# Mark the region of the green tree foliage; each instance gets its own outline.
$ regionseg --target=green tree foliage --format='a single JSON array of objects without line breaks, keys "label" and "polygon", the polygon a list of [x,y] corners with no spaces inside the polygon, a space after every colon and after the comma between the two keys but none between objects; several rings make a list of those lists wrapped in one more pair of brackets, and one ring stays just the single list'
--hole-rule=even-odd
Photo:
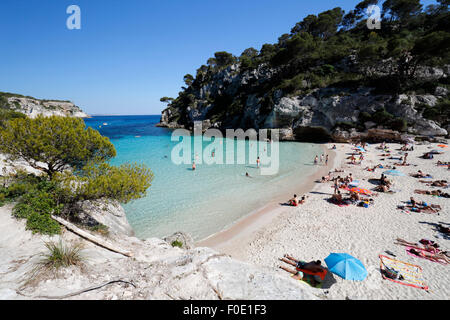
[{"label": "green tree foliage", "polygon": [[420,63],[432,66],[441,65],[446,64],[450,62],[450,33],[443,31],[437,31],[429,34],[416,40],[412,49],[412,54],[416,56],[416,63]]},{"label": "green tree foliage", "polygon": [[[63,205],[58,202],[55,191],[59,187],[54,183],[36,178],[23,181],[19,181],[16,185],[27,185],[27,190],[18,199],[17,203],[13,209],[13,217],[26,219],[26,228],[34,233],[38,233],[51,235],[60,233],[60,227],[58,223],[51,218],[52,213],[56,215],[60,213]],[[16,186],[16,192],[13,196],[18,197]],[[10,196],[12,196],[10,191]]]},{"label": "green tree foliage", "polygon": [[10,159],[19,159],[24,160],[33,167],[42,171],[43,175],[37,176],[19,171],[11,177],[12,183],[0,187],[0,202],[11,201],[17,202],[13,210],[13,215],[18,218],[26,219],[27,230],[52,235],[60,232],[59,224],[51,218],[52,214],[72,215],[76,203],[84,200],[113,199],[125,203],[144,196],[151,185],[153,174],[150,169],[142,165],[126,164],[117,167],[109,165],[106,161],[115,156],[116,152],[108,138],[102,136],[95,130],[86,127],[82,119],[59,117],[54,116],[49,118],[39,117],[35,119],[18,117],[7,120],[4,127],[0,129],[0,151],[6,153]]},{"label": "green tree foliage", "polygon": [[227,52],[223,51],[219,52],[217,52],[214,54],[217,67],[221,68],[226,67],[232,64],[236,61],[236,58],[231,54]]},{"label": "green tree foliage", "polygon": [[244,50],[239,58],[239,61],[243,69],[248,69],[253,68],[257,66],[256,57],[257,57],[259,53],[257,49],[251,48],[247,48],[249,49]]},{"label": "green tree foliage", "polygon": [[17,112],[12,110],[0,108],[0,127],[2,127],[4,128],[6,124],[6,121],[13,119],[22,118],[22,119],[26,117],[23,113]]},{"label": "green tree foliage", "polygon": [[36,119],[24,118],[18,118],[8,121],[5,127],[0,132],[1,137],[0,146],[0,151],[8,155],[11,160],[24,160],[32,167],[46,173],[50,178],[57,172],[61,172],[69,166],[79,169],[91,161],[100,162],[108,160],[116,155],[115,149],[107,137],[101,136],[99,132],[91,128],[86,129],[85,123],[82,119],[74,118],[67,118],[55,116],[49,117],[38,116]]},{"label": "green tree foliage", "polygon": [[160,100],[161,102],[171,104],[169,103],[173,102],[174,99],[169,97],[162,97]]},{"label": "green tree foliage", "polygon": [[55,179],[61,187],[66,197],[66,201],[73,202],[84,200],[109,199],[115,199],[122,203],[127,203],[131,201],[145,196],[147,190],[151,185],[153,178],[153,174],[150,169],[142,165],[124,164],[118,167],[103,163],[100,164],[90,163],[83,168],[79,175],[75,176],[67,172],[55,176]]},{"label": "green tree foliage", "polygon": [[386,0],[383,4],[383,17],[390,21],[394,21],[405,22],[409,20],[412,16],[416,16],[420,13],[422,9],[422,4],[421,6],[420,0]]},{"label": "green tree foliage", "polygon": [[296,25],[291,31],[292,34],[297,34],[303,32],[307,32],[314,36],[322,38],[328,38],[336,33],[339,26],[342,21],[344,15],[344,11],[338,7],[331,10],[326,11],[321,13],[317,16],[313,15],[309,15],[302,21],[296,24]]},{"label": "green tree foliage", "polygon": [[183,80],[187,86],[191,86],[194,80],[194,77],[190,74],[186,74],[183,79]]}]

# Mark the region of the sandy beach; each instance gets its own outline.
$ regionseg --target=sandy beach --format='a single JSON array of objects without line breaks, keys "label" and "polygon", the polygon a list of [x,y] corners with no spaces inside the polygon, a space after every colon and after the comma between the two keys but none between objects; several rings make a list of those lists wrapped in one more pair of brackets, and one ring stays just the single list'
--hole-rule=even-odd
[{"label": "sandy beach", "polygon": [[[337,144],[336,154],[330,164],[330,168],[322,167],[299,192],[310,190],[308,202],[296,208],[270,204],[264,210],[248,216],[237,223],[231,228],[199,243],[230,255],[237,259],[270,268],[289,278],[289,274],[277,267],[284,264],[278,260],[286,253],[303,261],[324,260],[331,252],[348,253],[362,261],[369,274],[364,281],[345,280],[336,275],[329,273],[321,289],[312,288],[319,297],[329,299],[446,299],[450,296],[448,266],[417,257],[408,255],[405,247],[394,243],[397,238],[416,243],[422,239],[429,239],[437,242],[444,251],[449,247],[448,239],[435,229],[437,224],[448,226],[449,198],[414,193],[415,189],[426,190],[441,190],[447,193],[449,189],[428,186],[418,180],[450,180],[450,172],[445,166],[437,166],[437,161],[449,161],[447,149],[437,147],[436,143],[414,144],[414,151],[408,151],[408,166],[397,166],[397,170],[403,172],[405,176],[387,176],[393,183],[394,193],[383,193],[373,192],[374,204],[366,208],[353,205],[341,207],[327,201],[333,193],[332,182],[315,184],[314,180],[330,170],[343,169],[344,173],[333,173],[332,178],[339,175],[343,177],[351,173],[355,179],[360,181],[359,187],[373,190],[375,186],[369,179],[378,179],[386,169],[376,169],[374,173],[363,169],[378,165],[391,166],[400,161],[381,156],[384,152],[375,148],[379,145],[370,145],[361,164],[353,165],[348,163],[347,157],[353,152],[354,146],[347,144]],[[420,266],[423,270],[422,278],[429,287],[428,291],[399,284],[383,279],[380,273],[380,254],[408,263]],[[442,206],[439,213],[426,213],[408,212],[397,209],[404,201],[408,201],[412,195],[416,200]],[[443,153],[430,160],[419,158],[422,154],[436,148]],[[387,144],[393,158],[401,157],[399,144]],[[419,170],[431,175],[434,179],[419,179],[409,176]],[[395,257],[389,255],[385,251],[393,253]],[[330,143],[327,148],[332,149]]]},{"label": "sandy beach", "polygon": [[199,241],[195,244],[199,247],[209,247],[222,252],[239,258],[242,254],[237,252],[244,248],[239,245],[243,242],[250,241],[253,232],[260,230],[271,223],[274,218],[283,212],[292,208],[286,205],[287,200],[291,198],[296,193],[301,199],[302,195],[307,195],[316,185],[315,181],[323,176],[327,175],[330,170],[335,167],[334,163],[337,154],[332,150],[328,150],[328,146],[323,146],[323,153],[329,155],[329,160],[327,165],[323,164],[317,165],[317,170],[305,179],[305,182],[301,183],[293,189],[288,191],[282,196],[277,197],[271,200],[267,205],[252,212],[235,222],[228,228]]}]

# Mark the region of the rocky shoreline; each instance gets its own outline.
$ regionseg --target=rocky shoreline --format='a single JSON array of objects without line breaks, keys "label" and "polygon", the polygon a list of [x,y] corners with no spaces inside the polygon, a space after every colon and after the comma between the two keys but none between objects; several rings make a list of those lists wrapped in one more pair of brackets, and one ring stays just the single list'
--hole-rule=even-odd
[{"label": "rocky shoreline", "polygon": [[6,107],[14,111],[22,113],[31,118],[35,118],[39,115],[42,115],[46,117],[51,116],[58,116],[69,117],[86,118],[90,117],[82,109],[70,101],[52,100],[45,100],[29,97],[25,97],[21,95],[7,94],[7,105],[5,106],[0,105],[0,107]]},{"label": "rocky shoreline", "polygon": [[[124,234],[119,230],[127,224],[125,215],[115,220],[104,221],[111,231],[108,236],[95,235],[132,252],[134,257],[129,258],[102,248],[66,230],[62,235],[52,237],[33,235],[30,231],[26,231],[24,222],[14,219],[11,215],[12,206],[0,207],[0,255],[2,259],[0,266],[1,277],[0,284],[0,299],[81,299],[104,300],[129,299],[295,299],[317,299],[317,297],[295,280],[283,277],[269,268],[258,267],[237,260],[208,248],[198,248],[186,249],[173,246],[166,241],[154,238],[142,240]],[[39,261],[40,256],[45,250],[44,241],[61,241],[68,243],[82,243],[84,248],[82,253],[86,260],[82,267],[70,267],[54,273],[44,274],[30,278],[30,273]],[[91,286],[120,280],[100,289],[71,296],[70,294]],[[118,217],[121,211],[120,206],[111,205],[107,207],[103,214]],[[97,205],[94,212],[100,209]]]}]

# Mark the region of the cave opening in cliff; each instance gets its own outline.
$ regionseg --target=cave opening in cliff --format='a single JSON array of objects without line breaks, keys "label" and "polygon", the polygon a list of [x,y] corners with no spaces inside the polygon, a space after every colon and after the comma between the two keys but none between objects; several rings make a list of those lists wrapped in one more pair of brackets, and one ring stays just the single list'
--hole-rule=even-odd
[{"label": "cave opening in cliff", "polygon": [[294,129],[294,132],[295,140],[305,142],[323,143],[328,142],[332,139],[330,135],[325,129],[321,128],[307,127],[302,127],[304,128],[300,128]]}]

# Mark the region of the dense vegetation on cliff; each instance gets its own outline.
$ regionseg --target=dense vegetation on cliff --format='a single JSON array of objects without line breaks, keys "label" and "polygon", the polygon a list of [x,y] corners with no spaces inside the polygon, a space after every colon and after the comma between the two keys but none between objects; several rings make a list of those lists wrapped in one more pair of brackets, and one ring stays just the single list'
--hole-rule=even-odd
[{"label": "dense vegetation on cliff", "polygon": [[[165,124],[174,123],[187,127],[191,126],[193,119],[209,120],[219,128],[236,127],[267,127],[267,121],[252,122],[246,119],[245,110],[250,105],[249,98],[257,99],[259,119],[273,111],[277,98],[281,96],[287,97],[304,96],[320,88],[344,88],[352,90],[363,87],[372,88],[371,94],[399,95],[404,93],[433,94],[438,86],[448,90],[448,77],[428,77],[429,70],[447,68],[450,63],[449,0],[438,0],[437,4],[423,8],[419,0],[364,0],[348,13],[338,7],[315,15],[309,15],[295,25],[289,33],[281,35],[276,44],[264,44],[260,50],[248,48],[238,57],[226,52],[218,52],[198,69],[195,76],[189,74],[184,77],[186,85],[176,98],[165,97],[160,100],[169,104],[161,119]],[[435,120],[439,125],[447,125],[450,111],[448,95],[443,95],[431,107],[424,104],[417,106],[424,118]],[[383,109],[372,112],[365,112],[357,122],[353,121],[353,126],[357,126],[359,122],[372,120],[376,123],[384,123],[395,129],[405,130],[407,123],[402,117],[395,116]],[[367,10],[370,5],[377,5],[381,7],[380,29],[369,28]],[[233,81],[236,77],[240,79],[238,84]],[[199,111],[193,115],[193,110]]]}]

